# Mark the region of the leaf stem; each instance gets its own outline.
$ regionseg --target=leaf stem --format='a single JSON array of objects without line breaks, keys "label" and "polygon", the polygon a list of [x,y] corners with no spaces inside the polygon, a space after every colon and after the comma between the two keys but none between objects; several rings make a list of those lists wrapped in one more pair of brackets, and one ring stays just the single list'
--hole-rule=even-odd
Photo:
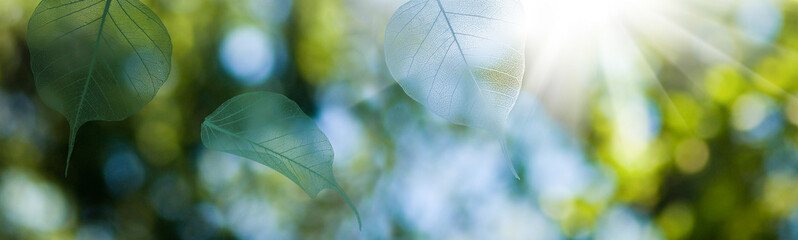
[{"label": "leaf stem", "polygon": [[521,180],[516,170],[513,165],[512,160],[512,156],[509,151],[507,147],[506,139],[503,137],[499,137],[500,144],[502,148],[502,150],[505,156],[506,163],[509,168],[514,175],[517,180]]},{"label": "leaf stem", "polygon": [[361,218],[358,211],[355,206],[340,186],[336,185],[336,191],[338,191],[345,201],[354,212],[356,216],[358,222],[359,230],[363,231],[362,230],[362,223]]},{"label": "leaf stem", "polygon": [[72,152],[73,154],[74,144],[77,132],[79,128],[79,126],[75,126],[78,124],[72,125],[74,124],[70,124],[70,129],[69,146],[67,161],[65,168],[64,175],[65,179],[68,175],[68,171],[70,163]]}]

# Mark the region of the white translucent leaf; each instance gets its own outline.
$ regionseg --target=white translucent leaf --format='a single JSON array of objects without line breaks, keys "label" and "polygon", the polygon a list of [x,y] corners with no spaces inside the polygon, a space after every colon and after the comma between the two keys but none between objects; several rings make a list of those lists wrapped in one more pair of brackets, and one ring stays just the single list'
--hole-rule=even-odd
[{"label": "white translucent leaf", "polygon": [[431,111],[453,123],[492,130],[498,130],[516,102],[521,86],[524,69],[524,48],[523,9],[521,4],[514,0],[412,0],[400,7],[394,14],[388,24],[385,35],[385,52],[387,65],[392,75],[408,95],[425,106]]}]

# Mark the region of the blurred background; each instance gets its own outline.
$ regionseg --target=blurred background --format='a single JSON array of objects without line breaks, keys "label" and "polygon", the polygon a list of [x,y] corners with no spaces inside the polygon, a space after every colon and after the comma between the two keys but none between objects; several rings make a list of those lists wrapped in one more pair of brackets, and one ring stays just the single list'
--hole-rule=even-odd
[{"label": "blurred background", "polygon": [[[69,130],[65,118],[43,104],[35,89],[25,40],[27,22],[38,0],[0,0],[0,239],[537,239],[798,239],[798,44],[798,0],[524,0],[528,21],[527,65],[523,91],[509,119],[506,141],[521,180],[516,180],[508,169],[496,134],[454,125],[434,115],[408,97],[390,76],[383,60],[383,34],[389,18],[404,0],[142,0],[160,16],[172,37],[174,48],[172,75],[151,103],[123,122],[89,122],[78,131],[69,177],[63,178]],[[364,228],[359,232],[354,214],[334,191],[325,191],[313,200],[287,178],[255,162],[203,148],[199,138],[201,121],[224,101],[239,94],[260,89],[282,93],[298,103],[329,137],[335,150],[334,172],[362,215]]]}]

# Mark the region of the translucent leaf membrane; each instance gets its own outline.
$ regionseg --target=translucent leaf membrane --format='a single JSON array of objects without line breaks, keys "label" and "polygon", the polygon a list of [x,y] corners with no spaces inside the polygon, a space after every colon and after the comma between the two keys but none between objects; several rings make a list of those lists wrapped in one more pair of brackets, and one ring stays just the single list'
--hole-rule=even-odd
[{"label": "translucent leaf membrane", "polygon": [[[485,129],[497,133],[504,131],[503,126],[519,95],[525,66],[525,36],[523,6],[517,0],[412,0],[400,7],[389,21],[385,35],[385,52],[387,65],[392,75],[410,97],[422,104],[432,112],[456,124]],[[508,165],[517,179],[517,174],[506,153]],[[506,144],[501,142],[506,152]]]},{"label": "translucent leaf membrane", "polygon": [[268,92],[253,92],[240,95],[227,101],[205,119],[202,125],[201,136],[203,144],[210,149],[229,153],[253,160],[271,168],[293,181],[309,195],[314,198],[322,189],[331,189],[338,192],[355,213],[360,224],[359,214],[347,195],[335,180],[332,169],[334,154],[331,144],[324,133],[320,130],[312,119],[303,113],[296,103],[282,95]]},{"label": "translucent leaf membrane", "polygon": [[74,145],[75,136],[80,126],[89,121],[96,120],[120,121],[137,112],[153,98],[170,74],[172,47],[170,37],[165,27],[156,14],[137,0],[42,0],[32,15],[28,26],[27,41],[31,56],[31,64],[37,89],[45,103],[65,116],[70,124],[70,139],[67,169]]},{"label": "translucent leaf membrane", "polygon": [[388,24],[385,35],[385,46],[386,62],[391,73],[407,94],[433,112],[456,124],[493,130],[499,129],[514,105],[520,91],[524,67],[524,51],[523,6],[515,0],[412,0],[400,7],[394,14]]}]

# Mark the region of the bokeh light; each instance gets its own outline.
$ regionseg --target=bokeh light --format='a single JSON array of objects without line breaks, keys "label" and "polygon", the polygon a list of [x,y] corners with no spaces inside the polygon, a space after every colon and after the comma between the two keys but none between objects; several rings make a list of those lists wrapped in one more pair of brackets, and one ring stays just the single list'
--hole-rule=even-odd
[{"label": "bokeh light", "polygon": [[762,43],[771,43],[781,30],[783,20],[777,1],[752,1],[748,0],[743,2],[740,6],[737,15],[737,22],[743,32],[755,39],[755,41]]},{"label": "bokeh light", "polygon": [[132,150],[126,147],[116,147],[121,149],[114,149],[112,154],[105,163],[103,169],[103,173],[107,187],[113,194],[122,197],[127,194],[140,188],[144,181],[145,180],[146,174],[144,167],[139,158]]},{"label": "bokeh light", "polygon": [[[798,51],[798,0],[521,0],[527,13],[526,75],[520,96],[502,131],[492,132],[451,124],[409,97],[387,71],[383,45],[385,28],[392,14],[405,0],[144,0],[168,28],[174,48],[170,78],[150,103],[127,120],[89,122],[79,131],[68,177],[63,176],[69,133],[69,121],[43,103],[32,78],[26,41],[27,22],[39,1],[0,0],[0,239],[582,239],[798,239]],[[288,178],[260,163],[206,148],[200,140],[201,121],[226,100],[241,93],[262,90],[277,92],[295,101],[328,137],[335,152],[334,175],[363,218],[362,229],[341,196],[327,189],[312,199]],[[507,163],[514,165],[521,179],[514,179]]]},{"label": "bokeh light", "polygon": [[276,60],[274,47],[270,38],[257,28],[252,26],[247,26],[234,29],[228,33],[221,44],[219,52],[222,63],[226,70],[244,85],[256,85],[264,82],[270,75],[274,69]]},{"label": "bokeh light", "polygon": [[30,172],[20,169],[5,169],[0,175],[0,201],[0,207],[6,220],[24,229],[28,229],[34,233],[50,233],[58,230],[63,227],[67,223],[69,211],[69,206],[65,198],[60,190],[52,184],[39,179],[34,178]]}]

